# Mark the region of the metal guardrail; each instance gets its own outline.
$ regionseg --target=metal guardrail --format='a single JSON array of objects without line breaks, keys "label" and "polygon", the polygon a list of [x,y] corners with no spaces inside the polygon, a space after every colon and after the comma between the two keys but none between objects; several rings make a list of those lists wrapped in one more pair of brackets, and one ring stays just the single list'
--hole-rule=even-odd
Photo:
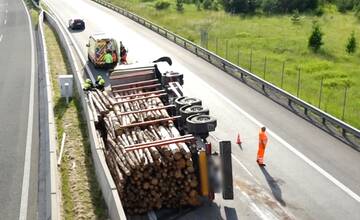
[{"label": "metal guardrail", "polygon": [[208,50],[199,46],[188,40],[154,23],[122,8],[101,0],[91,0],[102,5],[123,15],[157,33],[187,50],[200,57],[206,61],[234,77],[249,86],[308,121],[357,150],[360,151],[360,131],[348,124],[336,118],[314,106],[309,104],[272,84],[264,80],[252,73],[228,61]]},{"label": "metal guardrail", "polygon": [[56,132],[54,114],[53,108],[54,104],[52,100],[52,87],[50,78],[50,74],[48,62],[48,56],[43,24],[44,18],[44,11],[40,8],[39,20],[38,27],[38,48],[42,53],[42,57],[38,57],[39,61],[39,69],[41,64],[44,71],[44,78],[45,82],[41,83],[40,84],[44,93],[44,103],[46,103],[45,110],[45,117],[47,122],[45,130],[46,146],[46,165],[48,169],[45,182],[46,182],[45,190],[46,194],[45,202],[46,206],[45,214],[45,218],[55,220],[61,219],[60,206],[60,195],[58,181],[58,172],[56,164],[57,158],[56,150],[57,148]]}]

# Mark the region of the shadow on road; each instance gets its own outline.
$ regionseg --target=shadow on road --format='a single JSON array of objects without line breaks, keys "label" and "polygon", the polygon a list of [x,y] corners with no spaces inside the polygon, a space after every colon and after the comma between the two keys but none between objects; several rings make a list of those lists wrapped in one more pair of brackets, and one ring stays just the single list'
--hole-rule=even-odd
[{"label": "shadow on road", "polygon": [[281,189],[278,184],[276,180],[269,174],[265,167],[260,167],[261,170],[265,177],[268,184],[271,189],[272,193],[275,198],[282,206],[286,206],[286,204],[282,197],[282,193]]}]

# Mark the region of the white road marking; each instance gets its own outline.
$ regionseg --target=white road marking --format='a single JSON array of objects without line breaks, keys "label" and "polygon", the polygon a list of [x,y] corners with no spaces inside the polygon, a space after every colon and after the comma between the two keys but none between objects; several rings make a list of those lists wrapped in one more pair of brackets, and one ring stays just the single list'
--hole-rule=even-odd
[{"label": "white road marking", "polygon": [[33,133],[32,131],[33,125],[33,119],[34,97],[34,87],[35,75],[34,44],[33,33],[31,21],[29,13],[23,0],[22,2],[28,18],[29,27],[30,31],[31,51],[31,71],[29,103],[29,111],[28,116],[27,133],[25,150],[24,171],[22,185],[21,201],[20,208],[19,216],[19,220],[26,220],[27,218],[28,201],[29,191],[30,174],[31,162],[32,137]]},{"label": "white road marking", "polygon": [[260,183],[256,178],[249,170],[240,160],[236,158],[234,154],[231,155],[234,161],[235,160],[248,174],[248,175],[252,177],[257,184],[261,185]]},{"label": "white road marking", "polygon": [[3,38],[3,34],[1,34],[0,37],[0,42],[1,42]]},{"label": "white road marking", "polygon": [[253,201],[248,194],[243,191],[242,191],[240,187],[236,186],[235,188],[241,192],[243,196],[247,199],[250,206],[250,209],[260,218],[264,220],[274,219],[278,219],[275,216],[271,215],[270,216],[265,214]]},{"label": "white road marking", "polygon": [[5,26],[7,22],[7,19],[5,19],[4,22]]}]

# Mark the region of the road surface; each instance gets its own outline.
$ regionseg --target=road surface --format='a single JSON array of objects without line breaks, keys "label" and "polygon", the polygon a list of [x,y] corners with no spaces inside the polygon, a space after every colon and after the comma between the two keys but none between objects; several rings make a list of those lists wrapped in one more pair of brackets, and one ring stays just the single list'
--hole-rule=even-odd
[{"label": "road surface", "polygon": [[37,119],[36,78],[34,69],[35,65],[34,45],[32,41],[29,20],[25,7],[22,0],[0,0],[0,104],[0,203],[0,219],[36,219],[37,215],[37,151],[38,140],[37,127],[38,126]]},{"label": "road surface", "polygon": [[[174,62],[174,70],[184,73],[185,83],[184,90],[188,96],[194,96],[202,99],[205,106],[210,107],[210,113],[218,119],[217,131],[212,134],[212,140],[228,140],[235,141],[236,135],[240,132],[243,143],[241,147],[233,145],[233,161],[235,196],[235,201],[222,201],[219,194],[212,208],[204,207],[184,214],[184,219],[269,219],[360,219],[360,154],[356,151],[238,81],[215,67],[155,33],[128,19],[89,0],[45,0],[66,25],[69,19],[79,17],[84,19],[86,24],[86,30],[81,32],[73,32],[72,35],[86,59],[86,45],[89,35],[98,32],[110,33],[123,42],[129,50],[129,59],[148,62],[162,56],[170,56]],[[269,143],[265,159],[267,164],[266,168],[260,169],[255,162],[257,147],[257,134],[262,124],[269,128]]]}]

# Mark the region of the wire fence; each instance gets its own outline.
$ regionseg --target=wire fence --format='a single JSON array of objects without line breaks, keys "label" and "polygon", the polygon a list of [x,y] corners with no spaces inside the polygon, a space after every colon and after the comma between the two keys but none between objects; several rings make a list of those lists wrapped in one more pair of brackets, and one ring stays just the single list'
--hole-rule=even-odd
[{"label": "wire fence", "polygon": [[360,126],[360,94],[356,89],[346,85],[340,86],[341,85],[330,86],[325,83],[327,78],[324,77],[319,79],[315,77],[310,73],[304,72],[299,66],[295,72],[291,63],[284,61],[272,59],[263,54],[256,53],[256,51],[252,49],[245,51],[240,50],[237,42],[233,40],[214,38],[210,37],[206,42],[200,42],[202,46],[218,55],[243,68],[255,74],[265,80],[289,92],[295,96],[321,109],[330,114],[359,128]]}]

